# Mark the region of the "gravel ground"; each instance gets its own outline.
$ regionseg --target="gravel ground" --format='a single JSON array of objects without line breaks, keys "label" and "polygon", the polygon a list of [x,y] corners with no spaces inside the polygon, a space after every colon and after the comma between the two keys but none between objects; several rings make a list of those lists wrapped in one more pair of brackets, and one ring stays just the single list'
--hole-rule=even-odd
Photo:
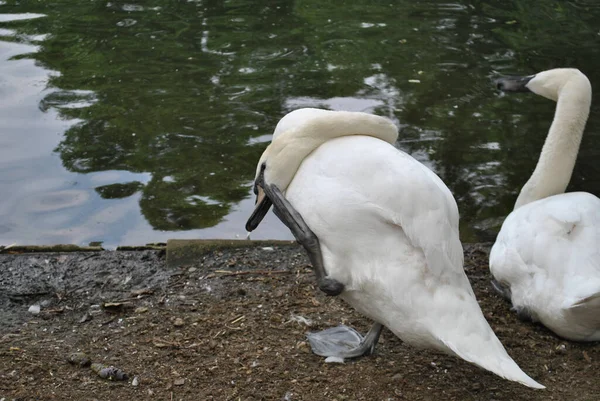
[{"label": "gravel ground", "polygon": [[[365,333],[371,323],[339,299],[325,297],[317,290],[303,250],[297,246],[255,246],[233,249],[208,249],[195,263],[175,268],[167,267],[164,251],[75,252],[0,255],[0,400],[387,400],[600,400],[599,375],[600,348],[597,343],[581,344],[561,340],[541,326],[519,321],[504,301],[492,291],[487,267],[488,245],[465,245],[465,268],[488,321],[514,359],[531,376],[549,388],[538,392],[502,379],[461,360],[430,351],[410,348],[385,329],[375,355],[341,364],[330,364],[311,353],[304,334],[344,323]],[[127,380],[106,380],[96,373],[104,366],[114,366],[127,376]],[[70,353],[85,352],[97,369],[67,363]]]}]

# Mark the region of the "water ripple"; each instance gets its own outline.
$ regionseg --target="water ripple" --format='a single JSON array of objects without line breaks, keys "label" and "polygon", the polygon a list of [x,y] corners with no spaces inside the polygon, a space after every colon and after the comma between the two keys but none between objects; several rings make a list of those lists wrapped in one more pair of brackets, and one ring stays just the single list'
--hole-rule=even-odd
[{"label": "water ripple", "polygon": [[45,17],[47,16],[45,14],[33,13],[21,13],[19,14],[0,14],[0,22],[8,22],[33,19]]}]

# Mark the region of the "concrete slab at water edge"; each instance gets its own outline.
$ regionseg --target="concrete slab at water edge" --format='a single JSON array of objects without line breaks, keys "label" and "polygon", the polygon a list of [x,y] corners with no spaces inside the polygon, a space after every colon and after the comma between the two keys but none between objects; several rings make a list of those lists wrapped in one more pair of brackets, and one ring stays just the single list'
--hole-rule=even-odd
[{"label": "concrete slab at water edge", "polygon": [[188,240],[175,239],[167,241],[166,252],[166,265],[172,268],[195,263],[204,255],[208,252],[216,250],[255,247],[270,248],[268,247],[297,246],[296,241],[268,240]]},{"label": "concrete slab at water edge", "polygon": [[[87,305],[99,305],[104,302],[128,298],[132,292],[146,288],[164,292],[172,275],[177,273],[185,266],[201,266],[207,255],[230,249],[252,249],[265,255],[265,261],[271,260],[268,256],[270,250],[282,247],[297,247],[295,254],[299,255],[304,252],[298,245],[291,241],[211,240],[174,240],[164,244],[150,244],[139,246],[118,247],[116,251],[107,251],[98,246],[82,247],[75,245],[29,246],[15,246],[5,249],[0,255],[0,319],[5,330],[29,318],[28,308],[33,305],[42,305],[41,311],[51,310],[58,305],[64,305],[67,299],[83,302]],[[218,254],[208,258],[207,265],[212,266],[220,260]]]}]

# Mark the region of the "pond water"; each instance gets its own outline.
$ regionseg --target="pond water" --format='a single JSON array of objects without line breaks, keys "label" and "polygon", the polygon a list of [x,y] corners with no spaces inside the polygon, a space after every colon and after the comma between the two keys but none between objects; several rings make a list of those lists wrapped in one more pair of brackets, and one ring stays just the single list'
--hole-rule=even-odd
[{"label": "pond water", "polygon": [[[461,211],[461,234],[464,241],[492,240],[533,168],[553,114],[554,103],[532,95],[500,95],[491,83],[498,74],[530,74],[553,67],[574,66],[586,73],[596,88],[600,79],[600,3],[590,0],[533,2],[525,0],[472,1],[319,1],[229,0],[145,1],[53,0],[24,1],[0,0],[0,243],[42,244],[103,242],[108,248],[120,244],[140,244],[175,238],[244,238],[244,224],[254,204],[250,189],[257,160],[270,140],[275,123],[288,111],[307,106],[370,112],[390,117],[401,127],[398,146],[434,170],[453,191]],[[595,101],[570,189],[600,193],[600,114]],[[292,238],[271,213],[252,238]]]}]

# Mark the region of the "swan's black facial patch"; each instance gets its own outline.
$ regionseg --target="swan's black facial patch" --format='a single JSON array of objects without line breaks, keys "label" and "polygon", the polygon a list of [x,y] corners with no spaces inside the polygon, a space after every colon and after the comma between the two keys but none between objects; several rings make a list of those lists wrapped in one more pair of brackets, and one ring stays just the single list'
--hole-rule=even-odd
[{"label": "swan's black facial patch", "polygon": [[536,75],[532,75],[530,76],[509,76],[500,78],[495,81],[495,85],[497,89],[506,92],[531,92],[527,85]]},{"label": "swan's black facial patch", "polygon": [[264,190],[265,186],[264,177],[264,172],[266,167],[266,163],[263,163],[259,174],[255,181],[254,187],[254,191],[256,196],[255,208],[248,220],[246,224],[246,230],[249,232],[254,230],[258,226],[265,216],[270,208],[272,204],[271,200],[267,197]]},{"label": "swan's black facial patch", "polygon": [[264,179],[264,172],[266,168],[266,162],[261,163],[261,167],[259,175],[256,180],[254,184],[253,190],[255,195],[258,195],[258,185],[261,184]]}]

